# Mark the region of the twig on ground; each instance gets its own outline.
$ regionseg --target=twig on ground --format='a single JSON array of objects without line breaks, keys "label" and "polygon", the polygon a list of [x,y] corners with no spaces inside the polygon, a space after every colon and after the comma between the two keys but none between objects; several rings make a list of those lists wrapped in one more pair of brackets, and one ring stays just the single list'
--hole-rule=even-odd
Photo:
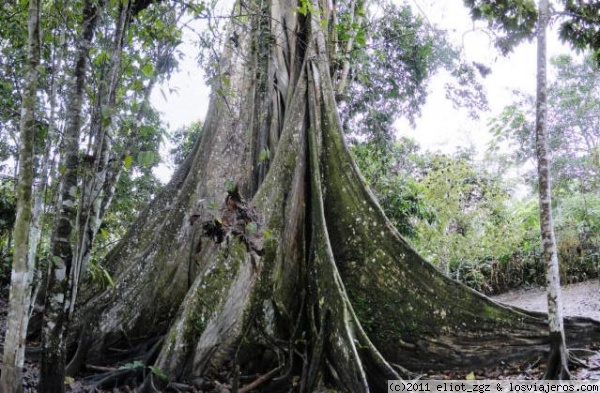
[{"label": "twig on ground", "polygon": [[259,387],[259,386],[267,381],[273,377],[282,367],[280,366],[281,367],[274,368],[274,369],[259,377],[252,382],[247,385],[246,385],[239,389],[238,393],[247,393]]},{"label": "twig on ground", "polygon": [[89,370],[104,372],[113,372],[118,370],[118,368],[112,367],[99,366],[90,364],[86,364],[85,367]]}]

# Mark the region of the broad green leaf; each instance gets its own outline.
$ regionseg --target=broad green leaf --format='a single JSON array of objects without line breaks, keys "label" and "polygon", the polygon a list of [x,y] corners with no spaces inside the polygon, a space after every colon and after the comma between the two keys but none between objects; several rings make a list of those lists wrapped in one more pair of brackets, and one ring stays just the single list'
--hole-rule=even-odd
[{"label": "broad green leaf", "polygon": [[124,164],[125,168],[130,168],[133,162],[133,157],[131,155],[127,155],[124,160]]},{"label": "broad green leaf", "polygon": [[139,127],[139,131],[141,136],[145,137],[150,135],[154,133],[155,129],[154,127],[146,125],[144,125]]},{"label": "broad green leaf", "polygon": [[142,68],[141,70],[143,75],[149,78],[152,78],[154,75],[154,68],[152,64],[150,63],[146,63]]},{"label": "broad green leaf", "polygon": [[167,380],[168,380],[168,374],[163,370],[155,366],[149,366],[149,368],[153,374],[160,378],[160,379]]},{"label": "broad green leaf", "polygon": [[139,165],[145,167],[150,167],[154,164],[156,163],[155,154],[154,152],[150,151],[143,151],[138,154],[137,160]]}]

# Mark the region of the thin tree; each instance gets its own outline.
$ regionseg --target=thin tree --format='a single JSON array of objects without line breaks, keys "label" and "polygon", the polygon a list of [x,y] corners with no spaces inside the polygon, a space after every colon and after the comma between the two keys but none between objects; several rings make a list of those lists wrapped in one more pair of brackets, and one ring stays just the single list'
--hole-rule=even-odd
[{"label": "thin tree", "polygon": [[550,350],[544,379],[570,379],[570,374],[568,368],[568,353],[566,345],[563,317],[563,308],[560,281],[560,274],[552,211],[552,191],[550,171],[550,156],[547,133],[547,114],[548,110],[547,95],[547,53],[546,34],[550,13],[549,0],[540,0],[537,30],[537,86],[536,109],[536,153],[538,172],[540,219],[543,257],[547,267],[547,277],[548,318],[550,337]]},{"label": "thin tree", "polygon": [[[464,0],[465,4],[471,8],[471,14],[474,19],[487,20],[491,28],[503,34],[496,44],[505,55],[522,41],[533,37],[533,31],[537,32],[537,76],[536,121],[535,129],[536,139],[536,151],[539,191],[540,221],[543,256],[547,266],[548,318],[550,349],[545,379],[558,379],[569,378],[568,361],[560,286],[560,275],[556,242],[553,225],[551,195],[550,156],[547,133],[547,106],[546,69],[547,65],[546,44],[546,31],[550,16],[550,0],[540,0],[536,11],[535,3],[531,0],[483,0],[479,1]],[[600,59],[600,43],[597,39],[597,33],[600,22],[597,3],[563,0],[566,9],[560,27],[560,38],[578,50],[591,49],[595,59]]]},{"label": "thin tree", "polygon": [[[123,59],[127,59],[126,47],[129,28],[141,11],[156,3],[123,1],[112,3],[104,1],[86,1],[82,10],[81,29],[77,39],[73,71],[71,76],[72,82],[68,90],[66,128],[63,137],[62,171],[54,225],[51,242],[53,252],[46,294],[46,306],[43,324],[43,346],[40,392],[65,391],[63,382],[65,373],[64,355],[66,350],[64,336],[76,303],[80,279],[92,254],[94,241],[104,217],[112,202],[128,151],[138,142],[135,137],[147,114],[147,101],[153,86],[161,75],[168,71],[172,47],[168,40],[174,38],[166,34],[148,40],[154,47],[150,46],[143,52],[150,52],[147,66],[163,63],[160,67],[152,67],[153,71],[150,76],[146,75],[143,86],[135,90],[133,95],[124,95],[119,93],[127,90],[127,84],[135,75],[123,76]],[[107,26],[113,30],[111,43],[107,39],[105,44],[111,54],[105,62],[94,62],[95,70],[87,66],[91,48],[96,41],[102,46],[102,40],[94,41],[96,31]],[[88,154],[83,157],[81,145],[85,115],[81,111],[88,101],[91,107]],[[133,109],[129,116],[135,117],[135,123],[129,131],[117,132],[122,125],[116,115],[119,111],[127,113],[127,109]],[[93,80],[96,88],[91,97],[86,97],[86,88]],[[126,101],[140,99],[141,105],[127,107]],[[165,18],[170,21],[175,15],[170,12]],[[117,13],[104,12],[109,7]],[[120,144],[120,151],[115,151],[114,146]]]},{"label": "thin tree", "polygon": [[35,117],[37,88],[39,75],[38,68],[40,61],[40,0],[30,0],[28,10],[28,27],[26,72],[25,81],[23,86],[20,125],[19,169],[17,191],[17,215],[13,232],[14,250],[6,334],[4,342],[4,348],[2,372],[0,379],[0,392],[22,392],[22,373],[31,303],[31,291],[35,260],[29,254],[30,245],[29,240],[31,228],[33,195],[34,163],[34,136],[36,132],[36,124]]},{"label": "thin tree", "polygon": [[86,0],[83,5],[81,26],[76,45],[74,66],[66,111],[66,124],[63,136],[63,152],[61,156],[63,171],[59,188],[59,197],[56,204],[56,213],[52,232],[50,265],[48,270],[45,307],[42,331],[42,353],[39,388],[41,392],[64,392],[65,366],[65,350],[64,335],[70,314],[73,283],[79,272],[73,264],[75,254],[72,241],[76,228],[77,207],[76,206],[80,167],[79,144],[81,129],[81,113],[83,105],[89,54],[98,21],[103,11],[105,1]]}]

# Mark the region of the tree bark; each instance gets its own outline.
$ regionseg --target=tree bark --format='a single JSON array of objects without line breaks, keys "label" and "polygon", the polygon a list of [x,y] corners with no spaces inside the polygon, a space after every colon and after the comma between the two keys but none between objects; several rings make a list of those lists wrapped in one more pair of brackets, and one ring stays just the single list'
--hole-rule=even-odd
[{"label": "tree bark", "polygon": [[[84,297],[76,315],[72,340],[79,339],[72,365],[111,363],[135,357],[166,372],[173,381],[188,380],[229,370],[234,380],[238,367],[242,374],[263,374],[283,365],[280,374],[263,384],[266,390],[283,391],[298,377],[300,391],[311,391],[325,386],[353,392],[384,391],[387,381],[428,369],[473,368],[541,354],[549,343],[546,315],[502,306],[448,278],[422,259],[389,223],[361,177],[343,141],[329,59],[333,55],[325,33],[334,4],[312,1],[305,16],[295,1],[245,3],[246,13],[232,22],[223,52],[202,136],[171,181],[141,215],[123,241],[107,256],[106,265],[115,280],[115,287]],[[600,336],[597,322],[582,318],[568,321],[570,342],[580,345]],[[242,196],[251,201],[243,209],[231,204],[231,184],[237,184]],[[230,209],[237,209],[237,217],[249,220],[243,230],[232,230]],[[273,155],[265,168],[256,151],[267,146]],[[220,224],[222,232],[213,231]]]},{"label": "tree bark", "polygon": [[105,1],[86,0],[83,5],[81,31],[78,39],[74,63],[73,80],[67,105],[66,125],[63,137],[63,153],[61,157],[62,176],[60,184],[51,242],[52,253],[50,258],[48,271],[45,306],[42,329],[42,353],[39,388],[41,392],[65,392],[65,347],[64,334],[68,324],[71,296],[73,292],[74,281],[79,274],[74,263],[75,252],[72,243],[76,228],[77,207],[76,207],[80,165],[79,142],[81,127],[81,116],[87,72],[88,57],[98,20],[104,7]]},{"label": "tree bark", "polygon": [[28,9],[27,70],[23,87],[20,128],[19,170],[17,190],[17,215],[13,231],[14,249],[6,335],[5,333],[2,372],[0,379],[0,392],[22,392],[22,373],[26,341],[27,328],[29,319],[31,302],[31,289],[35,260],[29,256],[30,237],[33,199],[32,193],[34,174],[34,137],[36,133],[35,121],[36,99],[39,74],[37,69],[40,62],[40,0],[30,0]]},{"label": "tree bark", "polygon": [[[110,161],[114,136],[112,120],[112,113],[115,109],[116,103],[116,92],[122,72],[121,61],[123,54],[124,39],[131,16],[130,1],[121,1],[118,8],[118,16],[115,21],[115,29],[110,59],[107,66],[107,70],[102,70],[98,83],[98,88],[96,92],[96,101],[92,115],[90,135],[94,142],[91,152],[92,162],[88,171],[83,175],[82,188],[77,216],[77,245],[74,255],[74,271],[69,313],[72,313],[76,302],[81,274],[85,270],[92,252],[93,244],[103,219],[103,214],[110,204],[113,194],[103,191],[113,189],[111,183],[118,180],[118,176],[111,167]],[[122,168],[122,161],[118,161],[118,168]]]},{"label": "tree bark", "polygon": [[546,32],[550,14],[549,0],[539,0],[539,17],[537,29],[537,87],[536,110],[536,151],[538,170],[539,198],[541,235],[543,256],[547,266],[547,274],[546,279],[548,302],[548,319],[550,343],[550,351],[544,379],[570,379],[570,374],[568,368],[568,355],[565,336],[559,265],[552,211],[551,192],[550,157],[547,133],[547,77]]}]

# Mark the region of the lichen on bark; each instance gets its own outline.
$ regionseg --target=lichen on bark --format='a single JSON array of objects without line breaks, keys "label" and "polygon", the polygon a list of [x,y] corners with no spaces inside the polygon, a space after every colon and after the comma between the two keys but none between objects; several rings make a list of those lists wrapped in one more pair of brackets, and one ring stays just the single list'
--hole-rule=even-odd
[{"label": "lichen on bark", "polygon": [[[280,391],[296,383],[301,392],[326,387],[355,392],[382,391],[387,379],[396,379],[424,369],[480,366],[491,360],[510,360],[541,353],[549,341],[544,316],[502,306],[444,276],[419,256],[391,225],[363,181],[344,144],[330,72],[329,47],[321,18],[331,15],[330,3],[312,3],[313,12],[302,16],[293,0],[249,5],[245,29],[235,46],[227,44],[220,67],[230,77],[230,87],[235,93],[225,97],[214,94],[204,130],[187,168],[148,209],[122,244],[109,257],[117,287],[89,297],[80,310],[80,329],[89,327],[87,351],[81,357],[99,362],[110,346],[141,338],[143,326],[147,335],[166,336],[157,355],[146,360],[169,373],[171,380],[185,381],[226,370],[235,381],[238,367],[243,375],[263,374],[275,369],[278,373],[265,382],[269,390]],[[228,245],[204,239],[197,250],[197,239],[188,221],[207,201],[220,203],[227,196],[223,180],[236,181],[242,195],[262,217],[265,251],[253,262],[249,248],[238,236]],[[582,343],[598,337],[597,323],[581,319],[568,322],[572,343]],[[256,38],[270,36],[277,44],[264,46],[269,52],[256,55]],[[271,153],[268,168],[257,158],[256,150],[268,145]],[[127,301],[136,306],[134,314],[116,313]],[[198,259],[194,274],[189,267],[190,254]],[[158,289],[145,287],[160,282]]]}]

